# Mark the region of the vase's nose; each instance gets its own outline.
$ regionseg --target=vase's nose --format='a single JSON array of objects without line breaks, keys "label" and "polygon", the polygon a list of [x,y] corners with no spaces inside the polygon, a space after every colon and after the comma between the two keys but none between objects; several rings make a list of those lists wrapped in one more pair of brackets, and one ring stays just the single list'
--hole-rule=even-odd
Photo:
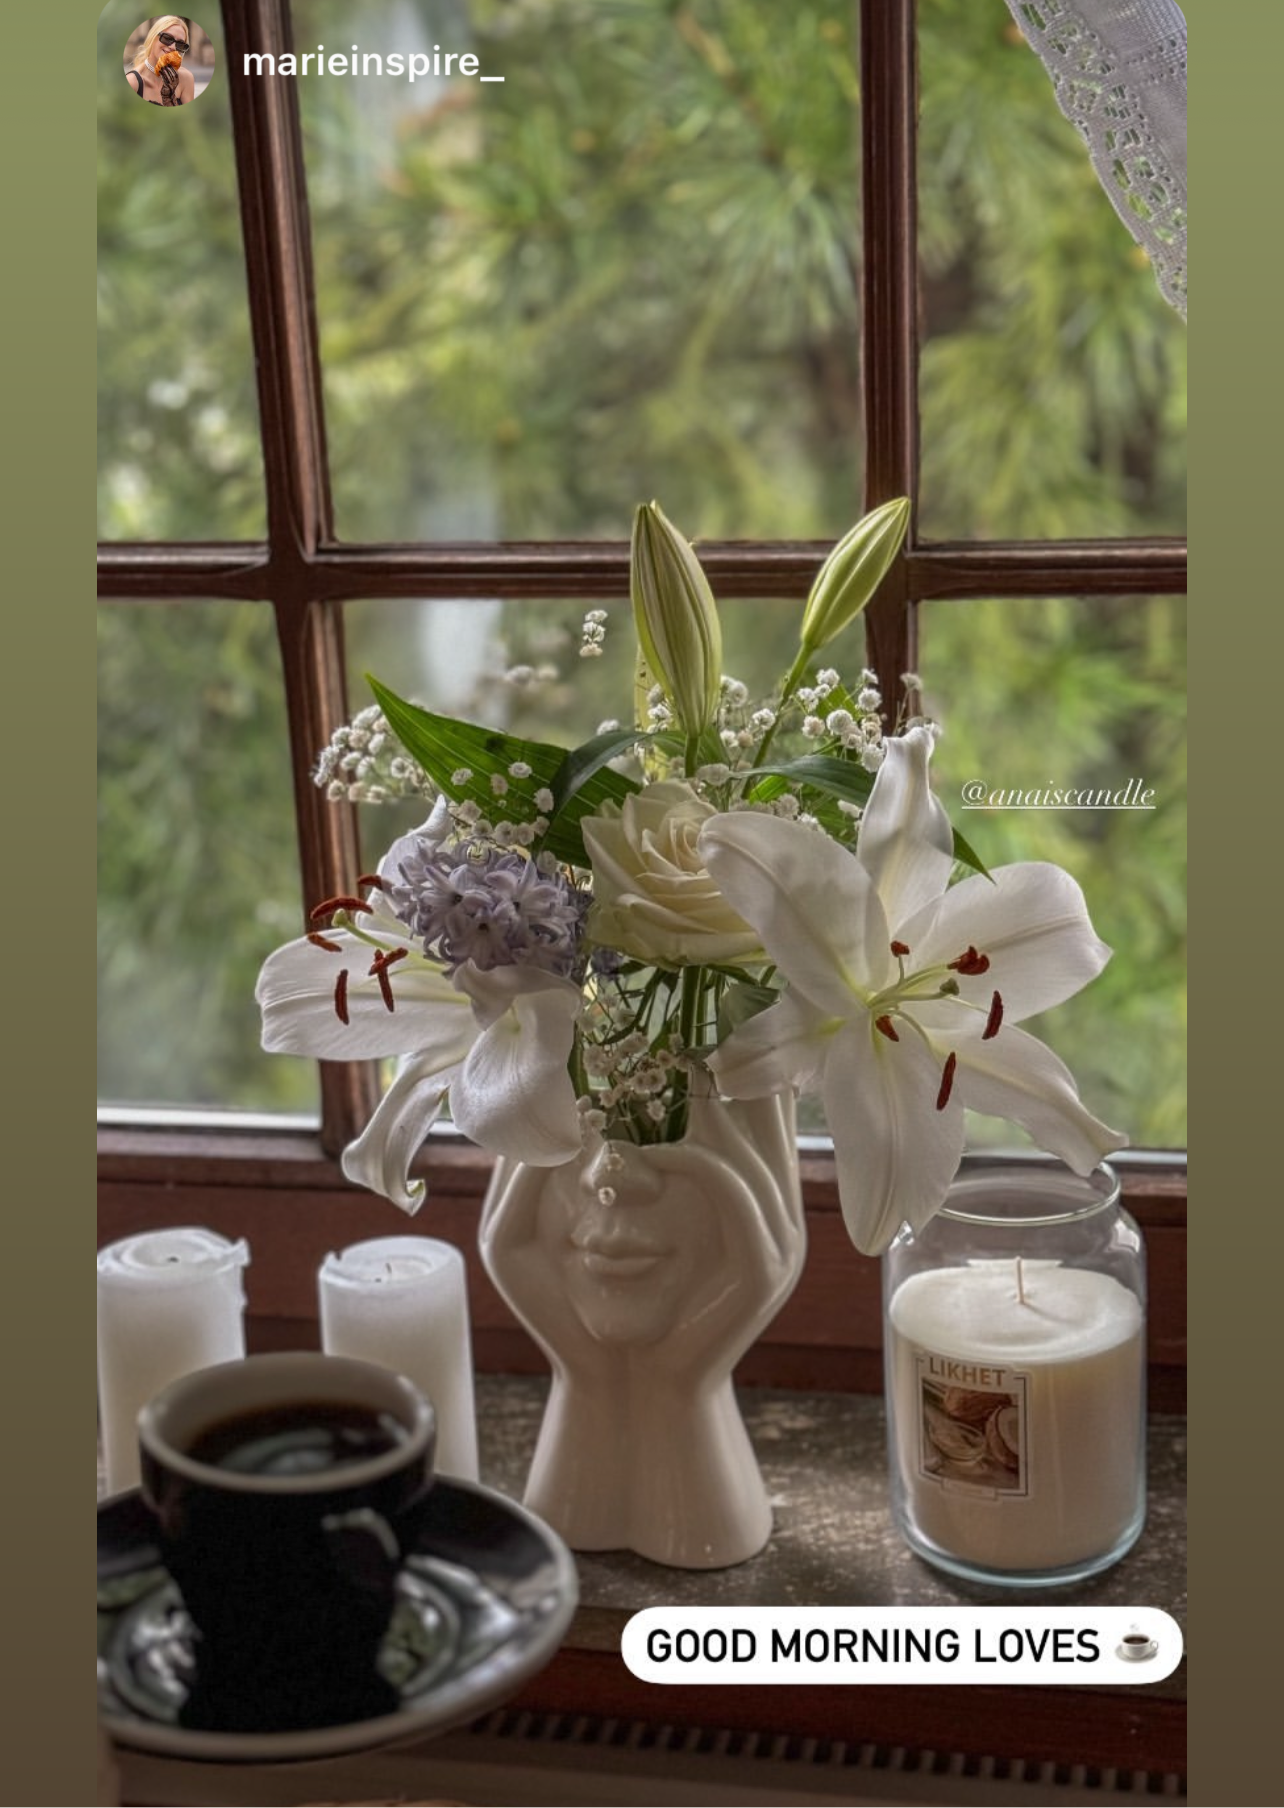
[{"label": "vase's nose", "polygon": [[664,1187],[663,1175],[648,1157],[650,1152],[646,1147],[609,1142],[602,1144],[582,1170],[580,1183],[582,1191],[595,1201],[608,1204],[645,1204],[659,1197]]}]

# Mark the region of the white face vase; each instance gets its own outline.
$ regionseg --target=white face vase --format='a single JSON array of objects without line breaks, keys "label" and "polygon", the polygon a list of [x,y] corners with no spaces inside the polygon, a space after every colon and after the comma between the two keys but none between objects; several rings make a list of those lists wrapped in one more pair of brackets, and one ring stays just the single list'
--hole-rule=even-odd
[{"label": "white face vase", "polygon": [[763,1547],[772,1524],[770,1504],[730,1382],[734,1365],[774,1316],[794,1285],[806,1252],[791,1094],[744,1102],[692,1098],[687,1136],[678,1144],[595,1143],[577,1159],[552,1169],[500,1163],[483,1211],[480,1242],[486,1266],[500,1293],[549,1358],[554,1374],[527,1487],[526,1502],[579,1549],[632,1549],[657,1562],[704,1569],[741,1561]]}]

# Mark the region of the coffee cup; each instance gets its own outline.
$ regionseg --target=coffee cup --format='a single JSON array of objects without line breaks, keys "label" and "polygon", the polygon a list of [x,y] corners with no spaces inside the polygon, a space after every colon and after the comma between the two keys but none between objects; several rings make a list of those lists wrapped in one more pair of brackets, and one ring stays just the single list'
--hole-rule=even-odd
[{"label": "coffee cup", "polygon": [[424,1516],[433,1479],[435,1420],[432,1408],[406,1379],[374,1364],[312,1352],[255,1356],[197,1371],[174,1382],[143,1408],[138,1420],[143,1495],[155,1518],[160,1551],[196,1629],[196,1680],[181,1715],[184,1724],[241,1731],[298,1728],[392,1712],[397,1696],[375,1667],[378,1650],[393,1613],[398,1570]]}]

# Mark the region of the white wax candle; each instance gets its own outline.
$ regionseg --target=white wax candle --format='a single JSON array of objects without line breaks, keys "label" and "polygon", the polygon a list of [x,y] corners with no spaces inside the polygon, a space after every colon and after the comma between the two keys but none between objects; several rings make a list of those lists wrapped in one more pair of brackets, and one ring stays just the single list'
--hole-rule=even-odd
[{"label": "white wax candle", "polygon": [[197,1369],[245,1356],[242,1270],[250,1259],[248,1246],[200,1228],[179,1228],[129,1237],[101,1250],[97,1257],[98,1371],[100,1414],[108,1492],[115,1493],[136,1485],[139,1479],[136,1421],[141,1407],[170,1382]]},{"label": "white wax candle", "polygon": [[479,1478],[471,1347],[464,1261],[459,1251],[449,1244],[421,1237],[398,1236],[369,1240],[327,1257],[318,1276],[323,1349],[328,1353],[375,1361],[408,1377],[434,1405],[438,1425],[437,1466],[441,1473],[470,1481]]},{"label": "white wax candle", "polygon": [[890,1362],[900,1475],[912,1519],[925,1538],[961,1560],[996,1570],[1059,1569],[1103,1554],[1125,1534],[1136,1512],[1143,1436],[1144,1324],[1136,1295],[1110,1276],[1045,1261],[1023,1261],[1019,1285],[1015,1262],[986,1260],[911,1275],[894,1294],[889,1311]]}]

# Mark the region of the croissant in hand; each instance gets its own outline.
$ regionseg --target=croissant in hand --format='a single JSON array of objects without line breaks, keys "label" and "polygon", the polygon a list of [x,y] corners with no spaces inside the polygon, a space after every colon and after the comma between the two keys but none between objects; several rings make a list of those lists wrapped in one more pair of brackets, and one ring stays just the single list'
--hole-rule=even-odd
[{"label": "croissant in hand", "polygon": [[154,67],[160,78],[162,89],[162,104],[174,105],[177,96],[179,71],[182,66],[182,57],[177,51],[163,51],[156,55]]}]

